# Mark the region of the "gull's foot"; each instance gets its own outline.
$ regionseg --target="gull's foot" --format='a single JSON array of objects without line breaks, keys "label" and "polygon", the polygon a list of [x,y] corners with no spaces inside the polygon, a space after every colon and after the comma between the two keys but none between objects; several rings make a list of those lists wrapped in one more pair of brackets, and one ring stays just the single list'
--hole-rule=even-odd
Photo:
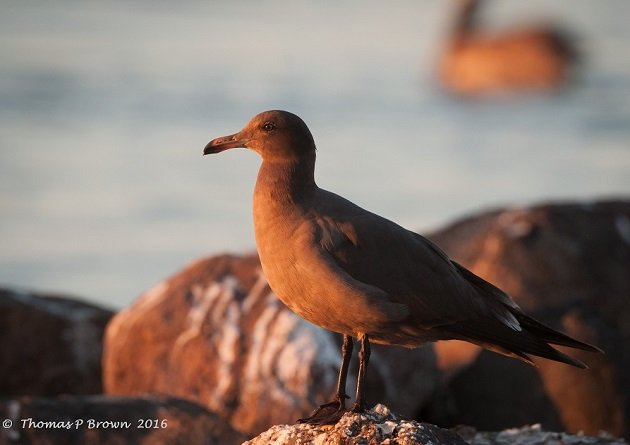
[{"label": "gull's foot", "polygon": [[309,417],[298,419],[297,423],[306,423],[316,425],[325,425],[336,424],[348,410],[345,407],[340,401],[336,400],[320,406]]}]

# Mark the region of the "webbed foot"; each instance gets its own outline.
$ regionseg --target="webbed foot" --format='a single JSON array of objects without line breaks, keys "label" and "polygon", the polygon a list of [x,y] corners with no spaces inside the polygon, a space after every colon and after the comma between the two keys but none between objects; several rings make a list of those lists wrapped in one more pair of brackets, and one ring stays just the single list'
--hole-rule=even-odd
[{"label": "webbed foot", "polygon": [[309,417],[298,419],[297,423],[306,423],[316,425],[328,425],[337,423],[348,410],[345,408],[345,404],[340,402],[339,400],[336,400],[322,405],[313,412]]}]

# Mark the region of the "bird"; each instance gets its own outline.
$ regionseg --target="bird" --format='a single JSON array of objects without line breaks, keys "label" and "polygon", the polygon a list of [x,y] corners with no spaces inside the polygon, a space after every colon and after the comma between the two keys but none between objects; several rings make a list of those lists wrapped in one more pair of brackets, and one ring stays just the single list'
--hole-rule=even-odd
[{"label": "bird", "polygon": [[526,315],[507,294],[451,259],[432,241],[385,218],[366,210],[336,194],[318,187],[314,178],[316,146],[310,130],[301,118],[287,111],[271,110],[256,115],[237,133],[213,139],[203,149],[204,156],[235,148],[248,148],[262,157],[254,191],[253,214],[256,245],[264,274],[272,290],[288,308],[311,323],[343,336],[341,351],[342,359],[334,400],[321,406],[299,422],[318,424],[336,423],[346,411],[346,381],[355,338],[359,345],[359,364],[355,398],[350,411],[363,412],[367,407],[364,388],[370,356],[370,342],[414,348],[437,340],[463,340],[496,352],[532,363],[531,354],[586,369],[585,364],[553,348],[550,344],[602,353],[599,348],[574,339],[547,326]]},{"label": "bird", "polygon": [[580,56],[571,36],[565,30],[550,24],[526,25],[519,28],[498,33],[491,33],[479,24],[479,14],[482,4],[482,0],[458,0],[454,22],[444,51],[437,66],[442,87],[456,94],[470,97],[491,92],[545,90],[556,89],[565,85],[569,79],[571,71],[580,60]]}]

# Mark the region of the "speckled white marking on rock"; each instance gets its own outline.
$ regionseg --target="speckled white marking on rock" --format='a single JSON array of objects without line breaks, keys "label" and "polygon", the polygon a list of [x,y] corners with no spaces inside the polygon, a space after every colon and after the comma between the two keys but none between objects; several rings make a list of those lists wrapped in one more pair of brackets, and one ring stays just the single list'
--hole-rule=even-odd
[{"label": "speckled white marking on rock", "polygon": [[220,329],[218,333],[214,338],[218,340],[217,351],[218,355],[217,380],[217,384],[213,393],[213,399],[219,406],[225,396],[234,377],[234,366],[238,357],[236,355],[241,335],[240,325],[241,313],[237,303],[233,299],[233,291],[234,287],[230,285],[230,288],[224,290],[222,294],[224,298],[229,299],[229,303],[226,309]]},{"label": "speckled white marking on rock", "polygon": [[241,309],[244,314],[250,312],[253,306],[261,297],[267,286],[267,282],[265,277],[261,269],[258,269],[258,278],[256,282],[251,289],[241,304]]},{"label": "speckled white marking on rock", "polygon": [[266,300],[267,304],[255,323],[251,336],[251,346],[246,363],[244,377],[248,380],[257,382],[260,376],[265,376],[264,369],[259,365],[262,361],[263,349],[268,334],[270,321],[275,317],[277,312],[281,309],[279,304],[273,295],[269,295]]},{"label": "speckled white marking on rock", "polygon": [[174,348],[181,348],[192,339],[199,335],[206,320],[207,315],[210,308],[215,299],[222,293],[221,285],[217,283],[212,283],[206,290],[200,286],[196,285],[192,287],[191,293],[194,300],[187,315],[186,322],[186,328],[178,336],[174,344]]}]

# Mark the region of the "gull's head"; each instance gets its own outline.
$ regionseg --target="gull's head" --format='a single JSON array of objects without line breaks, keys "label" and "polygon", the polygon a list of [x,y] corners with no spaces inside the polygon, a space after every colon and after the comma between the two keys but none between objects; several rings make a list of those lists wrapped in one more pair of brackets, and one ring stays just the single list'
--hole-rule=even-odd
[{"label": "gull's head", "polygon": [[263,112],[253,117],[240,132],[230,135],[217,138],[209,142],[204,149],[204,155],[218,153],[231,148],[248,148],[258,153],[265,159],[297,159],[307,156],[312,156],[315,152],[315,146],[313,138],[306,124],[296,115],[286,111],[274,110]]}]

